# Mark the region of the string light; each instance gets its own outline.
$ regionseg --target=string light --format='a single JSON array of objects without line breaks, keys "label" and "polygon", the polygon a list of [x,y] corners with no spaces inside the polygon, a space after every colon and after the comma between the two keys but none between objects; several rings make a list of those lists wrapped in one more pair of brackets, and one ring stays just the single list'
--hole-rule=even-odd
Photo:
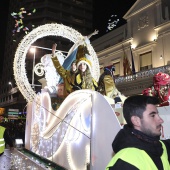
[{"label": "string light", "polygon": [[[20,91],[25,98],[28,102],[32,102],[34,99],[36,95],[32,88],[31,87],[27,77],[25,66],[25,63],[26,55],[31,46],[37,39],[42,38],[48,36],[60,36],[65,38],[68,39],[74,43],[82,41],[84,38],[79,32],[70,27],[65,26],[61,24],[45,24],[34,29],[28,34],[24,36],[23,40],[20,43],[16,51],[14,61],[13,67],[14,73],[14,77],[16,81],[16,83]],[[92,75],[96,81],[98,81],[100,74],[99,63],[98,58],[91,44],[87,44],[87,48],[91,56],[91,61],[93,64],[92,71]]]},{"label": "string light", "polygon": [[[90,94],[86,93],[87,96],[79,99],[78,101],[76,100],[75,104],[70,106],[65,115],[58,115],[62,111],[62,107],[53,114],[48,114],[52,112],[51,105],[51,101],[48,93],[36,94],[30,85],[28,80],[26,71],[25,67],[25,63],[26,55],[31,46],[38,38],[42,38],[46,36],[61,36],[68,39],[74,43],[78,42],[83,41],[84,37],[80,33],[73,29],[69,27],[65,26],[61,24],[47,24],[38,27],[25,36],[19,45],[16,51],[14,61],[13,67],[14,71],[14,76],[18,87],[25,99],[29,102],[33,102],[32,108],[33,110],[32,115],[30,145],[31,150],[37,154],[49,159],[56,159],[57,155],[61,153],[66,144],[66,137],[69,128],[74,128],[75,132],[77,129],[79,135],[77,137],[81,142],[85,137],[89,144],[89,138],[84,131],[86,128],[85,124],[80,126],[85,128],[84,130],[80,128],[76,129],[71,123],[73,116],[78,112],[77,108],[81,107],[85,101],[89,98]],[[97,56],[95,52],[90,43],[86,45],[91,57],[91,61],[93,65],[92,70],[92,75],[97,82],[100,75],[99,64]],[[81,151],[86,152],[84,146]],[[80,114],[77,119],[79,118],[79,122],[82,123],[80,119]],[[21,163],[21,159],[17,159],[19,164],[20,161]],[[56,119],[58,123],[56,127]],[[87,154],[84,154],[86,158]],[[75,143],[77,144],[78,139]],[[87,162],[85,160],[85,165]]]},{"label": "string light", "polygon": [[[89,109],[86,105],[91,104],[91,94],[87,92],[83,93],[81,98],[76,97],[76,93],[70,94],[67,99],[66,103],[70,103],[73,99],[72,105],[68,104],[66,107],[65,100],[60,109],[53,113],[56,115],[51,116],[51,101],[48,92],[43,92],[35,97],[32,106],[34,112],[32,112],[32,121],[31,123],[33,126],[31,130],[31,140],[30,138],[31,146],[31,150],[37,154],[55,162],[59,156],[64,154],[63,150],[66,152],[65,155],[68,162],[67,166],[74,167],[76,169],[80,169],[77,167],[81,166],[81,169],[85,169],[86,166],[89,161],[89,149],[85,146],[90,145],[90,138],[88,137],[90,134],[90,120],[86,122],[84,119],[89,118],[89,114],[92,115]],[[74,149],[75,147],[77,152],[81,153],[82,157],[81,159],[81,163],[74,158],[69,158],[74,155]],[[84,115],[84,113],[79,110],[82,110],[82,105],[88,114]],[[64,108],[68,108],[64,112],[62,109]],[[50,123],[50,124],[46,124],[47,119]],[[66,147],[68,143],[71,147]],[[58,124],[56,122],[58,118]],[[50,125],[50,129],[49,126]]]}]

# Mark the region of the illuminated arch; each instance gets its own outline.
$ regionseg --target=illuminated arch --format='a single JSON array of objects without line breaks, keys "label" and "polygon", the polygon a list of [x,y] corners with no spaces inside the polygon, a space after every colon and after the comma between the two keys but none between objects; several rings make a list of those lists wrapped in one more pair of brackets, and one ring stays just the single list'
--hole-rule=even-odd
[{"label": "illuminated arch", "polygon": [[[18,47],[15,54],[13,69],[14,69],[14,75],[16,82],[17,85],[20,91],[27,101],[32,102],[36,95],[35,93],[31,87],[27,77],[25,66],[25,63],[26,55],[31,45],[38,39],[48,36],[60,36],[65,38],[68,39],[74,43],[80,41],[84,38],[79,32],[75,30],[70,27],[60,24],[56,24],[52,23],[54,24],[46,24],[38,27],[33,30],[23,38]],[[98,80],[100,75],[99,64],[97,56],[91,44],[90,43],[87,47],[91,56],[91,60],[93,65],[92,70],[92,75],[97,82]]]}]

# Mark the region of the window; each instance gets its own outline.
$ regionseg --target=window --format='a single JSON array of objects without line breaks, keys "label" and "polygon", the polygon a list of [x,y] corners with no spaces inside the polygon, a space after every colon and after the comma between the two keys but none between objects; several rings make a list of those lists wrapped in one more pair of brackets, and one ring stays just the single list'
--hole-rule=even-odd
[{"label": "window", "polygon": [[152,52],[151,51],[140,55],[140,71],[147,70],[152,68]]},{"label": "window", "polygon": [[114,75],[117,76],[121,75],[120,74],[120,62],[117,62],[112,64],[115,66],[115,71]]}]

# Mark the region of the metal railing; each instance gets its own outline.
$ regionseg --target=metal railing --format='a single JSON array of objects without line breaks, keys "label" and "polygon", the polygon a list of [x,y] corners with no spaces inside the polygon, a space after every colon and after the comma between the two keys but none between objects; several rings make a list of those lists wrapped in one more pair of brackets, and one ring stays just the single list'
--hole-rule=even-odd
[{"label": "metal railing", "polygon": [[116,78],[115,79],[115,83],[116,85],[121,84],[127,82],[129,82],[137,80],[145,79],[149,77],[152,77],[159,72],[168,73],[170,73],[170,65],[166,65],[166,66],[159,67],[150,69],[148,70],[138,72],[137,71],[135,75],[130,75],[123,77],[125,76],[120,76]]}]

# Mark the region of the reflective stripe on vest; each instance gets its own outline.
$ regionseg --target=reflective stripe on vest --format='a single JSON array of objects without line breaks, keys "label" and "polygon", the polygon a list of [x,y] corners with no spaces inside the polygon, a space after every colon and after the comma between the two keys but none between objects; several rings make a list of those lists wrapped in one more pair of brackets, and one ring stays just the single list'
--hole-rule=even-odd
[{"label": "reflective stripe on vest", "polygon": [[3,153],[5,148],[5,144],[4,137],[3,138],[4,134],[5,128],[1,126],[0,127],[0,154]]},{"label": "reflective stripe on vest", "polygon": [[[135,148],[126,148],[121,150],[114,156],[113,157],[109,163],[106,168],[106,170],[109,170],[109,167],[111,167],[116,163],[118,159],[120,159],[134,166],[140,170],[158,170],[158,169],[153,161],[150,157],[145,151]],[[163,151],[163,153],[161,157],[162,165],[163,163],[164,170],[170,170],[170,165],[168,161],[168,157],[166,148],[163,142],[159,141],[162,143]]]}]

